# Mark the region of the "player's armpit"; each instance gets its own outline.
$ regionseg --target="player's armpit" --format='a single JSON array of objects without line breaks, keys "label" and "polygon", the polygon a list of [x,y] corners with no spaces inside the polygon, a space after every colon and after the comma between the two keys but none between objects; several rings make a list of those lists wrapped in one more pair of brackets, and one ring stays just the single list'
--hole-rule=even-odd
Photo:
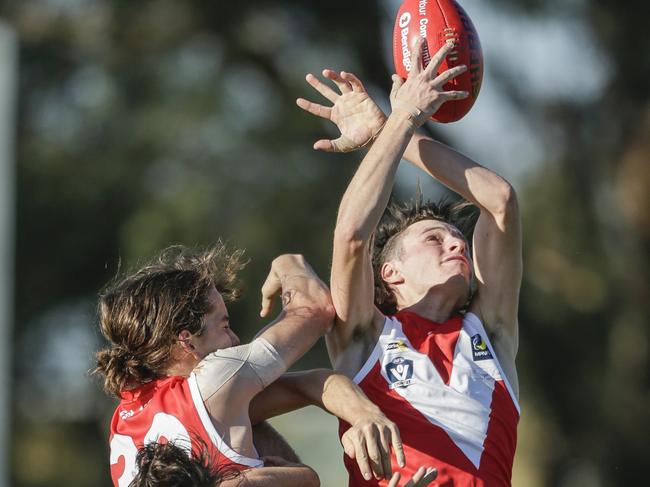
[{"label": "player's armpit", "polygon": [[332,298],[337,314],[334,327],[326,336],[326,341],[331,360],[334,365],[340,354],[346,350],[356,335],[371,335],[371,342],[377,337],[384,321],[384,317],[374,304],[374,278],[370,256],[368,248],[370,242],[354,241],[355,236],[344,229],[345,223],[338,221],[334,239],[334,247],[331,276],[331,284]]}]

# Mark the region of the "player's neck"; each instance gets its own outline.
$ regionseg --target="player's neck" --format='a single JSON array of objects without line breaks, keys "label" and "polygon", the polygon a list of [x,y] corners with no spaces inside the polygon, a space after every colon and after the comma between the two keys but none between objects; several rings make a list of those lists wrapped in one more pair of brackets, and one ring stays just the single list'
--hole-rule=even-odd
[{"label": "player's neck", "polygon": [[172,362],[170,365],[165,371],[165,376],[178,376],[189,377],[191,373],[198,363],[195,359],[194,361],[190,356],[185,359]]},{"label": "player's neck", "polygon": [[400,310],[407,310],[415,313],[431,321],[438,323],[444,323],[455,314],[462,305],[457,293],[446,292],[446,289],[432,289],[426,294],[417,299],[413,299],[408,303],[403,306],[398,306]]}]

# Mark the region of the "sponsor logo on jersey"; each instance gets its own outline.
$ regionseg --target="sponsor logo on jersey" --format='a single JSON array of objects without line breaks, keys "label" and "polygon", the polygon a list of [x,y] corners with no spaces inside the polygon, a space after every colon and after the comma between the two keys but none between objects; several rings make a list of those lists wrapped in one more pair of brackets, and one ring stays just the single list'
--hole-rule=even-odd
[{"label": "sponsor logo on jersey", "polygon": [[493,358],[491,353],[487,346],[487,343],[483,339],[480,334],[476,334],[471,337],[472,348],[473,358],[474,361],[491,359]]},{"label": "sponsor logo on jersey", "polygon": [[393,342],[389,342],[386,347],[386,351],[391,351],[396,350],[403,351],[408,349],[408,347],[404,341],[400,339],[400,340]]},{"label": "sponsor logo on jersey", "polygon": [[386,374],[390,382],[389,389],[408,387],[413,381],[412,377],[413,373],[413,361],[402,357],[395,357],[392,361],[385,365]]}]

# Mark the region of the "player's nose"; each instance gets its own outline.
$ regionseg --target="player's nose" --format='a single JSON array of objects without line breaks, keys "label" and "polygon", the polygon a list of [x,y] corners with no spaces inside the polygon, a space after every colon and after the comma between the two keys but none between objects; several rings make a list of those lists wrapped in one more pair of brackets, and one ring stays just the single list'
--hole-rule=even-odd
[{"label": "player's nose", "polygon": [[450,236],[447,241],[448,247],[447,246],[448,253],[459,254],[464,254],[466,250],[466,244],[464,240],[458,237]]}]

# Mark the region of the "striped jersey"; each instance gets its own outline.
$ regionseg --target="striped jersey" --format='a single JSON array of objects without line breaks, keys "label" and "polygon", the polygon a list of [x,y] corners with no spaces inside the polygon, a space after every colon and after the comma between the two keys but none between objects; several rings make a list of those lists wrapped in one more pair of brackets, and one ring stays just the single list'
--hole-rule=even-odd
[{"label": "striped jersey", "polygon": [[[501,368],[482,323],[476,314],[456,315],[440,325],[411,312],[403,311],[392,317],[386,317],[384,327],[371,355],[354,379],[369,398],[399,427],[407,463],[406,468],[400,468],[392,455],[392,471],[400,471],[403,479],[410,478],[421,465],[438,468],[438,476],[432,486],[510,486],[516,443],[516,430],[520,412],[517,399]],[[388,481],[364,480],[355,461],[345,457],[346,467],[350,475],[349,486],[385,486]],[[348,429],[349,425],[341,422],[340,435]]]}]

